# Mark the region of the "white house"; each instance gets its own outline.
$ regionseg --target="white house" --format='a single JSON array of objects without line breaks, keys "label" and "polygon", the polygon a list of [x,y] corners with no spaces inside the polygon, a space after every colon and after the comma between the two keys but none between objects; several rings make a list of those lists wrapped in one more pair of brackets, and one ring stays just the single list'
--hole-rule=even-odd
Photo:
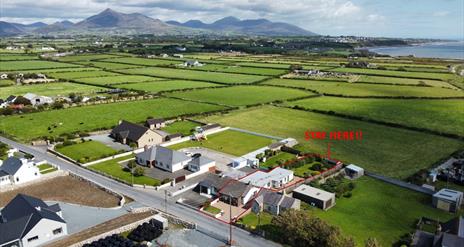
[{"label": "white house", "polygon": [[268,172],[261,171],[257,171],[239,180],[244,183],[253,185],[258,187],[271,188],[279,188],[283,187],[287,184],[293,180],[294,176],[293,171],[278,167]]},{"label": "white house", "polygon": [[189,61],[185,61],[183,64],[183,66],[188,67],[202,66],[204,65],[197,60],[187,60]]},{"label": "white house", "polygon": [[19,184],[31,181],[40,178],[40,173],[38,169],[33,162],[31,162],[24,158],[20,159],[16,157],[8,157],[3,163],[0,167],[0,185]]},{"label": "white house", "polygon": [[182,58],[184,57],[183,54],[173,54],[173,57]]},{"label": "white house", "polygon": [[51,104],[53,103],[53,99],[50,97],[44,96],[40,96],[32,93],[28,93],[23,96],[23,97],[29,100],[33,106],[35,106],[47,104]]},{"label": "white house", "polygon": [[8,79],[8,74],[4,73],[0,74],[0,79]]},{"label": "white house", "polygon": [[15,198],[10,201],[1,211],[0,230],[0,247],[11,247],[15,246],[22,247],[29,247],[42,246],[51,241],[67,235],[67,226],[65,221],[62,217],[61,208],[57,203],[49,206],[40,199],[22,194],[18,194]]},{"label": "white house", "polygon": [[153,146],[146,149],[142,152],[136,155],[136,161],[141,165],[151,167],[153,166],[165,170],[172,172],[175,172],[180,170],[186,168],[193,172],[206,172],[212,169],[215,165],[215,161],[209,159],[205,157],[199,155],[195,155],[192,157],[188,156],[182,152],[181,152],[164,147],[160,146]]}]

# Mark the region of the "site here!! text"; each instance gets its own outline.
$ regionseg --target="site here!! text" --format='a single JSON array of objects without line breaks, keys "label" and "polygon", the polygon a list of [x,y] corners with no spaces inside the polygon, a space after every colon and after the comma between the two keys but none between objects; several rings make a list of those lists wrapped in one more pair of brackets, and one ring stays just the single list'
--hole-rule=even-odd
[{"label": "site here!! text", "polygon": [[357,130],[355,131],[351,130],[347,131],[333,131],[326,133],[328,132],[322,131],[314,131],[308,130],[304,132],[305,136],[305,140],[307,141],[312,140],[323,140],[328,139],[332,140],[347,141],[362,140],[363,136],[363,134],[361,130]]}]

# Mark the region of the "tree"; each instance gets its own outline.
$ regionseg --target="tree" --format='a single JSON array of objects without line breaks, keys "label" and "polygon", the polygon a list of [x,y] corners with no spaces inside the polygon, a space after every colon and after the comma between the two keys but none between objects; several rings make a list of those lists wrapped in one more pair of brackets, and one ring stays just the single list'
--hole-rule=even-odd
[{"label": "tree", "polygon": [[142,176],[144,175],[145,171],[143,168],[138,166],[138,167],[135,168],[134,171],[133,175],[137,177]]},{"label": "tree", "polygon": [[136,167],[137,165],[135,161],[136,160],[130,160],[127,165],[128,168],[132,169]]},{"label": "tree", "polygon": [[350,238],[342,235],[339,228],[330,225],[321,219],[303,211],[292,210],[285,211],[278,216],[273,218],[272,222],[279,231],[280,241],[291,246],[300,247],[354,247],[354,241]]},{"label": "tree", "polygon": [[365,247],[381,247],[381,246],[378,242],[376,238],[369,237],[365,242]]}]

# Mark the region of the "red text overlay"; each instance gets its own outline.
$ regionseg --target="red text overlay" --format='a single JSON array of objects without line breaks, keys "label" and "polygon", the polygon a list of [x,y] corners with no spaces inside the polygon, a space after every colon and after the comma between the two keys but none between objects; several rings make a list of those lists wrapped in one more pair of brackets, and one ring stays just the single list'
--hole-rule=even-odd
[{"label": "red text overlay", "polygon": [[355,131],[351,130],[345,131],[333,131],[329,132],[321,131],[312,131],[308,130],[304,132],[305,136],[305,140],[309,141],[310,140],[324,140],[326,139],[338,141],[347,141],[362,140],[363,136],[363,134],[361,130],[357,130]]}]

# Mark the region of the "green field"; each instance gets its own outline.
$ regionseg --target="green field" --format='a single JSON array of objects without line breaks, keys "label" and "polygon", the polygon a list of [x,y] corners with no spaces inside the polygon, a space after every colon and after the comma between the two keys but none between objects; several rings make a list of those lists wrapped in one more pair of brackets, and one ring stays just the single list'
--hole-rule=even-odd
[{"label": "green field", "polygon": [[271,76],[276,76],[288,72],[288,70],[284,69],[264,68],[254,67],[256,68],[250,67],[245,67],[234,65],[209,64],[205,64],[207,65],[190,68],[196,70],[208,71],[219,72],[227,72],[232,73],[251,74],[258,75]]},{"label": "green field", "polygon": [[190,141],[177,144],[168,147],[177,150],[188,147],[203,147],[233,155],[237,156],[241,156],[253,151],[271,144],[273,140],[268,138],[253,135],[237,131],[231,130],[228,130],[207,136],[207,140],[200,141]]},{"label": "green field", "polygon": [[118,57],[120,56],[109,54],[87,54],[83,55],[73,55],[61,57],[58,59],[61,61],[68,62],[87,61],[101,59],[105,59]]},{"label": "green field", "polygon": [[49,74],[50,77],[62,79],[68,79],[66,80],[83,78],[94,77],[100,77],[115,76],[122,75],[116,73],[100,70],[96,70],[94,71],[83,71],[67,72],[55,73]]},{"label": "green field", "polygon": [[278,162],[279,160],[281,163],[285,163],[286,161],[296,159],[296,155],[284,152],[281,152],[276,155],[272,157],[267,159],[264,163],[260,163],[260,167],[271,168],[275,167],[279,165]]},{"label": "green field", "polygon": [[38,56],[34,55],[22,55],[4,54],[0,54],[0,61],[9,61],[26,60],[37,60],[38,58]]},{"label": "green field", "polygon": [[[216,115],[199,119],[205,122],[217,122],[227,126],[231,126],[276,136],[292,137],[298,140],[302,145],[304,150],[325,155],[327,151],[327,143],[330,141],[332,157],[364,167],[368,171],[375,172],[392,177],[405,178],[423,168],[428,168],[435,162],[459,149],[464,148],[464,142],[446,138],[425,134],[418,132],[388,127],[352,120],[284,108],[269,106],[263,106],[237,111],[227,114]],[[306,141],[304,133],[306,130],[331,132],[332,131],[362,131],[364,138],[360,141],[341,141],[328,140]]]},{"label": "green field", "polygon": [[139,68],[133,69],[121,70],[121,72],[132,74],[139,74],[146,75],[169,78],[178,79],[184,79],[199,80],[213,82],[232,84],[250,83],[262,80],[267,77],[254,75],[236,74],[229,73],[211,72],[199,71],[184,69],[163,68],[157,67],[148,67],[146,68]]},{"label": "green field", "polygon": [[294,106],[296,105],[308,109],[313,109],[325,111],[333,111],[338,113],[363,117],[388,122],[403,124],[409,126],[424,128],[430,129],[447,133],[452,133],[464,136],[464,100],[397,100],[375,99],[357,99],[330,97],[316,97],[318,98],[305,99],[288,103],[288,105]]},{"label": "green field", "polygon": [[124,69],[140,67],[139,65],[135,65],[116,63],[107,62],[95,61],[82,61],[76,63],[87,66],[96,67],[111,70]]},{"label": "green field", "polygon": [[457,215],[455,215],[433,208],[431,197],[426,195],[408,190],[367,177],[364,177],[356,181],[356,188],[353,190],[351,198],[338,198],[335,206],[327,211],[316,209],[310,210],[310,212],[334,225],[339,226],[344,233],[353,237],[359,247],[364,246],[364,241],[370,237],[374,237],[379,241],[382,246],[391,246],[395,242],[403,235],[415,230],[414,226],[420,217],[427,217],[435,220],[446,221]]},{"label": "green field", "polygon": [[71,93],[86,95],[93,95],[99,91],[104,90],[104,88],[86,85],[72,83],[62,82],[57,82],[55,83],[36,84],[19,86],[15,85],[14,86],[2,87],[0,90],[0,98],[4,98],[10,95],[23,95],[27,93],[33,93],[38,95],[49,96],[67,96]]},{"label": "green field", "polygon": [[0,81],[0,87],[9,86],[14,84],[14,81],[7,79],[3,79],[1,80]]},{"label": "green field", "polygon": [[302,88],[312,90],[322,94],[350,96],[374,96],[397,97],[405,96],[406,97],[464,97],[464,92],[462,91],[442,88],[429,87],[409,86],[379,85],[356,83],[337,82],[327,81],[305,80],[279,79],[273,79],[262,83],[265,85],[276,85],[289,87]]},{"label": "green field", "polygon": [[0,67],[2,71],[22,71],[36,69],[61,68],[76,67],[82,67],[79,65],[77,65],[57,62],[49,61],[29,60],[31,61],[0,61]]},{"label": "green field", "polygon": [[159,180],[146,176],[132,176],[131,172],[123,170],[123,166],[117,162],[127,160],[133,157],[129,155],[119,158],[99,163],[87,167],[93,170],[100,172],[105,173],[113,177],[126,182],[132,185],[132,180],[136,184],[153,186],[157,186],[161,183]]},{"label": "green field", "polygon": [[129,121],[138,122],[144,121],[148,116],[165,118],[188,114],[199,113],[223,109],[223,107],[208,104],[180,101],[182,100],[160,98],[160,99],[145,100],[77,107],[58,110],[45,111],[36,113],[4,117],[0,117],[0,130],[14,136],[23,141],[29,140],[45,136],[58,136],[64,133],[102,129],[108,129],[117,124],[119,120],[124,119]]},{"label": "green field", "polygon": [[192,130],[196,128],[195,127],[199,126],[199,124],[193,122],[187,121],[177,121],[173,123],[165,126],[161,129],[171,134],[180,133],[184,135],[185,136],[191,135],[192,134]]},{"label": "green field", "polygon": [[357,81],[356,82],[380,83],[393,84],[415,85],[425,85],[437,87],[455,88],[455,87],[445,82],[437,80],[416,79],[406,78],[389,77],[381,76],[373,76],[361,75]]},{"label": "green field", "polygon": [[101,85],[105,85],[122,84],[129,83],[146,82],[151,81],[162,80],[163,79],[152,77],[147,76],[131,75],[117,75],[115,76],[94,77],[82,78],[76,79],[76,81],[90,84]]},{"label": "green field", "polygon": [[99,142],[93,141],[88,141],[66,146],[61,147],[56,149],[56,151],[79,162],[84,163],[92,161],[111,156],[117,154],[118,151]]},{"label": "green field", "polygon": [[235,87],[230,87],[210,89],[205,89],[182,92],[178,92],[167,94],[169,96],[204,102],[208,102],[233,106],[251,105],[270,102],[278,100],[287,100],[287,99],[303,97],[311,95],[311,93],[302,91],[300,90],[274,87],[258,86],[233,86]]},{"label": "green field", "polygon": [[120,58],[106,59],[101,61],[108,62],[130,64],[146,66],[161,66],[176,65],[181,64],[184,62],[181,60],[157,59],[139,58],[135,57],[122,57],[124,58]]},{"label": "green field", "polygon": [[[178,90],[183,89],[203,88],[210,87],[215,87],[222,86],[217,84],[206,82],[197,81],[181,80],[161,80],[163,81],[147,82],[137,83],[125,84],[121,84],[116,87],[121,88],[133,90],[149,92],[154,93],[166,91]],[[152,78],[155,79],[157,78]]]},{"label": "green field", "polygon": [[27,70],[23,70],[20,72],[29,73],[44,73],[48,75],[49,74],[55,73],[70,72],[74,72],[79,71],[77,72],[92,71],[96,71],[101,69],[89,67],[72,67],[70,68],[63,68],[47,69],[43,69]]},{"label": "green field", "polygon": [[[252,212],[251,212],[240,218],[238,222],[246,226],[251,229],[255,229],[260,226],[268,225],[271,224],[271,223],[273,216],[272,214],[265,212],[260,213],[260,219],[258,219],[258,215]],[[258,222],[261,224],[258,226]]]},{"label": "green field", "polygon": [[343,72],[359,74],[375,75],[388,76],[411,78],[432,79],[442,80],[453,79],[455,75],[448,73],[435,73],[413,72],[403,71],[383,70],[373,69],[353,68],[337,68],[329,70],[335,72]]}]

